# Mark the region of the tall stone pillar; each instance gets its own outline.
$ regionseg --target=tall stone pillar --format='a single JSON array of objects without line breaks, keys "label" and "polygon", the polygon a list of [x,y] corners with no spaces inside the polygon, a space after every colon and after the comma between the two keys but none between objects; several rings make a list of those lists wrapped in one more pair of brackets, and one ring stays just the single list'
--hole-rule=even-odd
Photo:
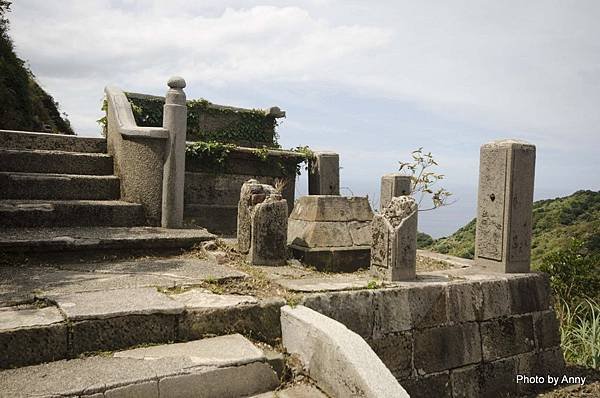
[{"label": "tall stone pillar", "polygon": [[168,82],[169,89],[166,94],[163,115],[163,127],[170,132],[167,141],[166,159],[163,168],[162,206],[161,215],[161,226],[167,228],[181,228],[183,223],[184,199],[185,158],[187,123],[187,117],[186,96],[183,90],[187,83],[180,77],[171,77]]},{"label": "tall stone pillar", "polygon": [[532,225],[532,212],[536,147],[524,141],[510,140],[500,140],[484,144],[480,151],[480,166],[475,250],[475,263],[486,266],[496,271],[509,273],[530,272],[530,266]]},{"label": "tall stone pillar", "polygon": [[371,273],[385,280],[394,281],[411,280],[416,278],[416,244],[418,209],[415,199],[409,196],[392,197],[388,204],[380,214],[375,214],[371,226],[372,240],[370,269]]},{"label": "tall stone pillar", "polygon": [[390,173],[381,177],[380,206],[381,213],[387,206],[392,198],[411,194],[411,177],[398,173]]},{"label": "tall stone pillar", "polygon": [[309,169],[309,176],[308,187],[309,195],[340,195],[339,154],[332,152],[319,151],[321,152],[314,152],[314,159],[310,160]]}]

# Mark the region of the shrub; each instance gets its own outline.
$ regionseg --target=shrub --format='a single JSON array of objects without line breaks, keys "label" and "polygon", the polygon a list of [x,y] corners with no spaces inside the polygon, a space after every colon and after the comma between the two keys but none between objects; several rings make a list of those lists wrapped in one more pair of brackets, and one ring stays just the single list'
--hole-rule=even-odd
[{"label": "shrub", "polygon": [[590,298],[595,299],[599,298],[600,282],[600,255],[590,252],[585,246],[584,242],[573,238],[565,249],[558,250],[543,258],[540,270],[549,274],[551,286],[556,296],[570,304],[575,304],[582,299]]}]

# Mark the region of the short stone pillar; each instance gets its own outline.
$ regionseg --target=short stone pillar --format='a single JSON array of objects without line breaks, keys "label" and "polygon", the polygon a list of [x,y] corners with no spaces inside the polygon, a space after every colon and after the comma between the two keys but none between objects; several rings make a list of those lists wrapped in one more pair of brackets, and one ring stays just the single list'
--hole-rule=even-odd
[{"label": "short stone pillar", "polygon": [[532,223],[532,212],[536,147],[524,141],[510,140],[500,140],[485,144],[481,147],[475,251],[475,263],[486,266],[496,271],[509,273],[530,272],[530,266]]},{"label": "short stone pillar", "polygon": [[180,77],[171,77],[168,82],[169,89],[166,94],[163,115],[163,127],[170,132],[167,141],[166,157],[163,169],[162,204],[161,215],[161,226],[165,228],[181,228],[183,223],[184,199],[185,158],[187,123],[187,115],[186,96],[183,90],[187,83]]},{"label": "short stone pillar", "polygon": [[314,153],[314,158],[309,161],[308,187],[309,195],[340,195],[339,155],[333,152],[319,151]]},{"label": "short stone pillar", "polygon": [[411,177],[409,176],[398,173],[390,173],[381,177],[380,206],[381,213],[387,206],[392,198],[411,194]]},{"label": "short stone pillar", "polygon": [[288,214],[287,203],[272,186],[260,183],[256,180],[250,179],[242,185],[238,207],[237,231],[238,249],[241,253],[248,254],[249,261],[255,265],[281,265],[287,262],[287,220]]},{"label": "short stone pillar", "polygon": [[371,225],[372,238],[370,271],[374,275],[389,281],[415,280],[416,274],[416,247],[418,207],[415,199],[409,196],[393,197],[380,214],[374,215]]}]

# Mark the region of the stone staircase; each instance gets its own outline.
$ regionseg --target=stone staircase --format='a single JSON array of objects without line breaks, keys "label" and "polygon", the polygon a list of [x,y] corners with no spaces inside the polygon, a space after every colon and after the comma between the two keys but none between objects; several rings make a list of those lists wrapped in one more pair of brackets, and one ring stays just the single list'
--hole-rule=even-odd
[{"label": "stone staircase", "polygon": [[49,134],[6,131],[0,131],[0,227],[47,227],[100,226],[125,227],[145,225],[142,205],[120,201],[120,180],[113,173],[113,161],[111,156],[106,153],[106,140],[99,138],[87,138]]},{"label": "stone staircase", "polygon": [[[38,256],[40,252],[42,259],[57,260],[57,252],[85,254],[112,251],[111,255],[129,255],[132,250],[174,251],[189,248],[200,242],[215,237],[203,229],[165,229],[147,226],[147,219],[142,205],[121,200],[121,182],[113,167],[113,157],[107,153],[107,139],[18,131],[0,130],[0,253],[16,253]],[[45,252],[54,252],[54,256],[46,257]]]}]

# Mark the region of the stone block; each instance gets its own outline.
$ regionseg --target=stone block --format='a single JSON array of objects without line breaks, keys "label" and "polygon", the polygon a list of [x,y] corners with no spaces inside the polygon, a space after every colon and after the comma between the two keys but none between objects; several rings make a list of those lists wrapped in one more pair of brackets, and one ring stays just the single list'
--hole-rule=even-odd
[{"label": "stone block", "polygon": [[254,362],[265,362],[266,358],[262,350],[257,347],[244,337],[239,334],[232,334],[187,342],[137,348],[118,352],[112,355],[117,358],[128,358],[152,361],[166,359],[183,359],[189,362],[192,366],[221,367],[236,366]]},{"label": "stone block", "polygon": [[343,324],[348,328],[362,337],[369,340],[372,336],[374,321],[373,297],[374,295],[372,291],[349,291],[321,294],[317,294],[306,296],[303,301],[303,305],[337,321]]},{"label": "stone block", "polygon": [[409,308],[411,319],[411,326],[418,329],[444,325],[448,322],[447,309],[447,302],[446,287],[441,285],[435,285],[429,284],[427,285],[411,287],[408,291]]},{"label": "stone block", "polygon": [[373,334],[374,338],[392,333],[407,331],[412,328],[412,322],[411,311],[409,303],[409,289],[401,289],[396,288],[392,289],[383,289],[375,290],[373,296],[373,300],[375,312]]},{"label": "stone block", "polygon": [[447,326],[426,329],[414,334],[414,342],[415,346],[414,350],[414,364],[417,374],[429,374],[480,362],[482,357],[479,330],[477,323],[467,323],[459,325]]},{"label": "stone block", "polygon": [[190,340],[202,338],[208,335],[219,335],[233,333],[239,333],[270,344],[276,344],[281,335],[280,314],[280,308],[286,302],[282,299],[270,299],[255,303],[247,303],[235,305],[224,305],[220,306],[210,305],[187,306],[186,312],[181,316],[178,329],[180,338],[184,340]]},{"label": "stone block", "polygon": [[483,296],[483,304],[481,314],[481,320],[487,320],[502,317],[511,314],[511,297],[508,282],[506,279],[501,279],[497,280],[491,280],[481,281],[480,283]]},{"label": "stone block", "polygon": [[514,314],[521,314],[547,310],[551,308],[552,302],[552,297],[548,279],[545,274],[531,274],[521,277],[509,278],[510,302],[511,312]]},{"label": "stone block", "polygon": [[66,324],[62,323],[56,323],[43,326],[32,327],[20,329],[4,330],[0,330],[0,369],[29,365],[63,359],[68,357],[68,330]]},{"label": "stone block", "polygon": [[483,382],[481,365],[473,365],[455,369],[450,372],[450,379],[452,390],[452,398],[476,398],[482,396],[481,387]]},{"label": "stone block", "polygon": [[480,284],[475,282],[469,282],[465,283],[455,283],[447,285],[448,321],[457,323],[475,321],[481,319],[481,315],[483,306],[483,294]]},{"label": "stone block", "polygon": [[287,258],[287,237],[288,221],[287,204],[285,200],[279,200],[271,197],[256,205],[252,213],[251,222],[251,244],[248,257],[250,263],[254,265],[285,265]]},{"label": "stone block", "polygon": [[481,390],[481,396],[486,397],[501,397],[514,396],[517,391],[516,378],[517,370],[517,366],[515,357],[512,357],[491,362],[484,362],[482,367],[483,369],[483,382]]},{"label": "stone block", "polygon": [[532,317],[531,315],[525,315],[496,319],[481,323],[481,335],[484,361],[490,361],[531,351],[535,348],[535,342]]},{"label": "stone block", "polygon": [[441,372],[438,373],[421,376],[415,378],[401,379],[399,380],[401,384],[407,391],[410,395],[411,398],[429,398],[433,397],[440,398],[452,398],[452,391],[449,376],[449,372]]},{"label": "stone block", "polygon": [[159,397],[197,397],[200,391],[203,397],[239,397],[248,396],[273,390],[279,385],[275,373],[267,363],[261,362],[255,362],[244,365],[217,369],[211,371],[198,370],[173,376],[165,377],[159,380]]},{"label": "stone block", "polygon": [[158,381],[146,381],[148,382],[137,383],[111,389],[104,392],[104,398],[159,398]]},{"label": "stone block", "polygon": [[130,315],[111,318],[92,319],[73,322],[70,327],[71,347],[71,354],[76,355],[88,352],[122,349],[141,344],[164,343],[177,340],[177,331],[178,315],[156,314]]},{"label": "stone block", "polygon": [[381,177],[380,206],[380,211],[386,208],[392,198],[405,195],[410,195],[411,191],[411,177],[400,173],[390,173]]},{"label": "stone block", "polygon": [[486,144],[481,147],[475,253],[475,260],[478,264],[490,267],[495,270],[508,273],[517,272],[529,272],[531,247],[533,190],[535,162],[535,146],[522,141],[502,140]]},{"label": "stone block", "polygon": [[370,246],[372,238],[371,235],[371,222],[363,222],[353,221],[348,224],[348,227],[352,241],[353,246]]},{"label": "stone block", "polygon": [[412,333],[408,332],[402,332],[398,333],[392,333],[379,337],[375,337],[368,343],[382,361],[397,379],[406,378],[413,376],[413,340]]},{"label": "stone block", "polygon": [[340,195],[339,156],[337,153],[331,152],[320,151],[318,152],[314,152],[314,158],[309,161],[309,176],[308,187],[309,195]]},{"label": "stone block", "polygon": [[90,319],[103,319],[131,315],[162,314],[178,314],[183,312],[184,307],[164,294],[159,292],[153,287],[119,289],[100,291],[93,291],[55,295],[48,296],[49,299],[55,302],[59,308],[66,316],[69,321],[76,321]]},{"label": "stone block", "polygon": [[[292,245],[311,248],[336,247],[352,247],[354,244],[350,233],[349,222],[312,222],[308,225],[305,221],[289,220],[290,227],[288,231],[288,237],[287,242]],[[297,231],[301,231],[302,235],[295,235]],[[299,227],[296,223],[300,223]]]},{"label": "stone block", "polygon": [[292,245],[290,247],[293,257],[301,261],[303,264],[314,267],[318,270],[324,272],[354,272],[360,269],[365,269],[369,267],[370,257],[370,246],[332,247],[322,247],[310,248]]},{"label": "stone block", "polygon": [[416,278],[416,246],[417,224],[417,204],[413,198],[406,196],[391,198],[388,205],[382,213],[374,216],[371,226],[372,238],[371,261],[371,273],[386,280],[396,281],[403,280],[410,280]]},{"label": "stone block", "polygon": [[553,310],[543,311],[544,312],[533,313],[533,318],[535,335],[536,345],[537,349],[544,349],[560,345],[561,340],[560,331],[560,324]]}]

